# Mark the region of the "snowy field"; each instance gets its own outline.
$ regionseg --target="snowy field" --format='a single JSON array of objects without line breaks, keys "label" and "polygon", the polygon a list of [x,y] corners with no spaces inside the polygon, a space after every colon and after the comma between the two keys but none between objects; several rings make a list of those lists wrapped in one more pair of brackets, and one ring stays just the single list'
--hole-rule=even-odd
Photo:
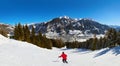
[{"label": "snowy field", "polygon": [[[53,48],[52,50],[48,50],[46,49],[40,48],[29,43],[25,42],[18,41],[11,39],[6,38],[0,35],[0,66],[119,66],[120,64],[120,47],[116,47],[111,49],[106,48],[101,50],[93,51],[82,49],[67,49],[63,48],[61,49]],[[58,56],[64,51],[68,56],[68,64],[66,64],[62,63],[61,58],[58,58]]]}]

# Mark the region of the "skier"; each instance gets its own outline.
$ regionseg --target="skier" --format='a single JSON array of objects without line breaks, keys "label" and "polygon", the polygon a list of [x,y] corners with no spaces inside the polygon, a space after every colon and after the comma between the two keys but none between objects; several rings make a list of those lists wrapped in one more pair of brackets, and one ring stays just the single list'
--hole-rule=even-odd
[{"label": "skier", "polygon": [[63,51],[62,53],[59,57],[59,58],[62,57],[62,62],[64,63],[68,63],[67,60],[67,56]]}]

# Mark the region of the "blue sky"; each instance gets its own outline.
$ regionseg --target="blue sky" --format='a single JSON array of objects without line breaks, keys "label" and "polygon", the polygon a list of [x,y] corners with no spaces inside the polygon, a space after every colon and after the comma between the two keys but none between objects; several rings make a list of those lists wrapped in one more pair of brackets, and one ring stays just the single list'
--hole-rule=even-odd
[{"label": "blue sky", "polygon": [[91,18],[103,24],[114,25],[120,25],[120,0],[0,0],[0,22],[2,23],[14,25],[18,23],[27,24],[37,22],[41,22],[48,21],[53,18],[66,15],[67,16],[74,18]]}]

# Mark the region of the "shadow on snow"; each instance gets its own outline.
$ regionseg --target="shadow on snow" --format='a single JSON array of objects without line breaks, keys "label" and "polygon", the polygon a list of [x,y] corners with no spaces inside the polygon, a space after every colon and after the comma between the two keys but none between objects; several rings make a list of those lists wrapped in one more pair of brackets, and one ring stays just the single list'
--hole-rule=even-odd
[{"label": "shadow on snow", "polygon": [[97,57],[101,56],[105,54],[110,51],[112,51],[112,55],[113,54],[116,56],[120,54],[120,46],[119,46],[112,48],[108,48],[104,50],[103,50],[95,55],[94,58]]},{"label": "shadow on snow", "polygon": [[65,49],[60,49],[64,51],[68,50],[72,50],[71,52],[74,53],[79,53],[84,54],[92,52],[90,51],[92,50],[84,49],[77,49],[73,50],[72,49],[68,48],[70,49],[64,48]]}]

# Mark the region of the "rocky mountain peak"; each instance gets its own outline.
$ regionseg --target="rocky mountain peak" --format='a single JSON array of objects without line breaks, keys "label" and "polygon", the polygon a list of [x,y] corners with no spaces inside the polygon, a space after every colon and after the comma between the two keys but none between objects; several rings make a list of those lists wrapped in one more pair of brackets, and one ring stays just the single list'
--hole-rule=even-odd
[{"label": "rocky mountain peak", "polygon": [[69,19],[71,17],[65,16],[60,16],[59,19]]},{"label": "rocky mountain peak", "polygon": [[36,33],[41,32],[47,36],[47,37],[51,38],[55,38],[57,37],[65,39],[65,40],[70,38],[73,37],[77,39],[77,38],[81,39],[79,38],[86,38],[84,37],[89,38],[85,36],[89,36],[93,34],[99,34],[97,35],[101,34],[105,34],[105,31],[110,28],[109,26],[98,23],[98,22],[91,19],[85,18],[78,19],[67,17],[69,16],[62,16],[64,17],[59,17],[55,18],[48,22],[39,24],[37,24],[33,25],[37,27],[35,27]]}]

